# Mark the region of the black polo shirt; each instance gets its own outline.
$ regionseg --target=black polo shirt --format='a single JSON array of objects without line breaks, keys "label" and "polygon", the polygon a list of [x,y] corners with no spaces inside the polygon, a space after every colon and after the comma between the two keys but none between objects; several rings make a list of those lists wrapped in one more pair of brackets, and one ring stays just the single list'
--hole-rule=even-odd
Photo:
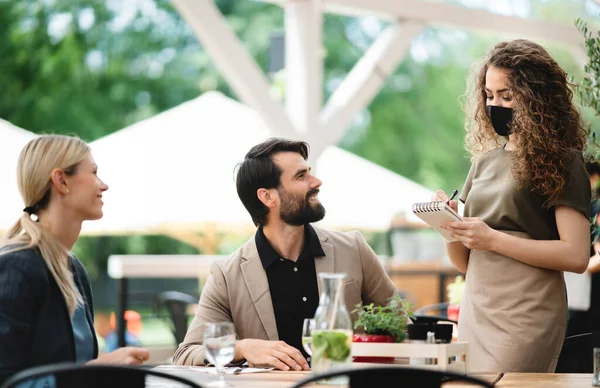
[{"label": "black polo shirt", "polygon": [[280,256],[273,248],[265,236],[262,228],[258,228],[255,238],[257,249],[264,269],[267,275],[277,327],[279,339],[301,351],[305,358],[309,357],[302,347],[301,339],[303,322],[305,318],[313,318],[319,302],[318,286],[315,265],[315,258],[325,256],[318,237],[313,227],[306,223],[304,244],[301,254],[296,262]]}]

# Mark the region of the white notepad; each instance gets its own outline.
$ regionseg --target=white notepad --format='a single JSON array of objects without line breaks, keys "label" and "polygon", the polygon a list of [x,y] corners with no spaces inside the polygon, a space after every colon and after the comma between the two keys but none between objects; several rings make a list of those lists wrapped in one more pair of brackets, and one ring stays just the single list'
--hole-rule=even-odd
[{"label": "white notepad", "polygon": [[440,201],[432,201],[434,202],[417,203],[413,204],[412,212],[442,235],[446,241],[451,242],[456,241],[456,239],[452,238],[450,231],[441,228],[440,225],[447,222],[458,221],[462,221],[462,217],[457,213],[448,205],[444,202]]}]

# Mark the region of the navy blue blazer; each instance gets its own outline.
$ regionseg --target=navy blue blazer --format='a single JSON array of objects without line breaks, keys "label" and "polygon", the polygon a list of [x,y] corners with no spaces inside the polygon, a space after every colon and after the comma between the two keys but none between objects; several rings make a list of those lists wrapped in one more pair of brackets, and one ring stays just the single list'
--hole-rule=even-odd
[{"label": "navy blue blazer", "polygon": [[[0,255],[0,384],[14,373],[30,367],[61,362],[76,362],[75,344],[72,324],[64,298],[56,282],[46,266],[39,250],[34,248]],[[88,322],[94,339],[94,359],[98,354],[98,347],[93,322],[93,300],[90,282],[87,272],[79,260],[71,255],[70,262],[75,282],[83,298]]]}]

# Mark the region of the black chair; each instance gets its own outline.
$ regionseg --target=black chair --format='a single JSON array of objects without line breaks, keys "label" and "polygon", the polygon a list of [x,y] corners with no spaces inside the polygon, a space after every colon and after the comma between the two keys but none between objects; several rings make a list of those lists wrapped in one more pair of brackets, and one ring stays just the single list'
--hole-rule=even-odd
[{"label": "black chair", "polygon": [[[447,315],[448,302],[427,305],[415,310],[414,314],[416,322],[435,323],[439,322],[458,323],[457,321],[449,319]],[[432,312],[437,313],[432,315]]]},{"label": "black chair", "polygon": [[479,387],[492,388],[493,384],[480,379],[451,372],[447,372],[417,368],[406,367],[366,367],[352,368],[317,374],[297,382],[292,388],[297,388],[309,386],[317,382],[326,382],[333,378],[348,378],[348,388],[439,388],[446,382],[455,381],[464,387]]},{"label": "black chair", "polygon": [[189,316],[187,310],[189,305],[198,304],[198,298],[186,293],[175,291],[165,291],[158,295],[155,300],[155,313],[161,317],[163,308],[167,310],[169,318],[169,322],[176,346],[183,342],[185,336],[188,328],[188,322]]},{"label": "black chair", "polygon": [[447,311],[449,303],[447,302],[443,302],[445,303],[440,303],[427,305],[420,308],[414,311],[415,314],[423,315],[427,315],[432,313],[431,312],[437,313],[432,315],[447,317]]},{"label": "black chair", "polygon": [[148,368],[107,365],[79,365],[72,363],[61,363],[37,367],[29,368],[14,375],[3,384],[1,388],[15,388],[33,386],[48,386],[54,388],[72,388],[76,387],[95,388],[118,387],[136,388],[157,387],[202,388],[200,385],[181,377],[153,370]]},{"label": "black chair", "polygon": [[441,316],[431,315],[420,315],[414,314],[414,319],[412,320],[416,323],[433,323],[444,322],[456,324],[459,322],[446,318],[448,317]]},{"label": "black chair", "polygon": [[555,372],[558,373],[593,373],[593,348],[592,333],[583,333],[566,337],[563,344]]}]

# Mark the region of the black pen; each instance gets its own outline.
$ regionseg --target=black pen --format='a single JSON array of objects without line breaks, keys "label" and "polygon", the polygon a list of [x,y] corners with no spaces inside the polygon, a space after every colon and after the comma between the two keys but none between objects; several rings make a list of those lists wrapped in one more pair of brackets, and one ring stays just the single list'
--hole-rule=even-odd
[{"label": "black pen", "polygon": [[504,372],[501,372],[497,377],[492,383],[491,385],[494,387],[503,377],[504,376]]},{"label": "black pen", "polygon": [[458,190],[454,189],[449,199],[449,200],[445,203],[449,205],[450,201],[452,201],[458,193]]}]

